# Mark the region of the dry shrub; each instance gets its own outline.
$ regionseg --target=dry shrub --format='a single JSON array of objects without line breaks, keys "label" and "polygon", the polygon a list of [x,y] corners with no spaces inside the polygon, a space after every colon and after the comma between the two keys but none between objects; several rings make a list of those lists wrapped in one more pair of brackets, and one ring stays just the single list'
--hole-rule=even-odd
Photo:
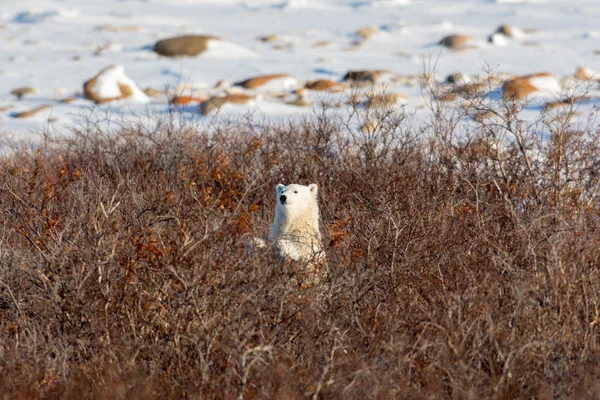
[{"label": "dry shrub", "polygon": [[[204,131],[163,123],[149,130],[127,126],[109,133],[94,125],[74,133],[74,138],[46,144],[35,151],[16,151],[0,160],[0,220],[0,387],[5,398],[442,398],[597,398],[600,394],[598,333],[600,321],[598,129],[594,123],[575,132],[570,124],[543,115],[537,124],[527,124],[514,113],[515,104],[484,101],[461,111],[434,111],[431,125],[419,128],[404,113],[387,110],[358,110],[345,120],[327,112],[302,124],[220,125]],[[243,248],[251,236],[266,236],[273,214],[276,183],[318,183],[328,259],[328,281],[323,287],[301,288],[289,284],[304,266],[280,261],[267,250],[249,256]],[[492,124],[483,119],[465,120],[475,107],[486,107],[498,117]]]}]

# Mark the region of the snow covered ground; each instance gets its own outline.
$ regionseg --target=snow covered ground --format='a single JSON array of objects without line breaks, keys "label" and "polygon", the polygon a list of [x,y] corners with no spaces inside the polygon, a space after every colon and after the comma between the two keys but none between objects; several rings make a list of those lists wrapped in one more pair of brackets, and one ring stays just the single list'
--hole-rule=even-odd
[{"label": "snow covered ground", "polygon": [[[396,79],[389,84],[389,90],[409,98],[407,110],[423,109],[426,103],[421,87],[409,78],[423,72],[424,65],[435,64],[437,81],[442,82],[451,72],[475,76],[490,68],[495,72],[518,75],[547,72],[560,79],[574,75],[578,66],[586,67],[589,78],[598,80],[600,68],[600,8],[596,0],[211,0],[19,0],[14,2],[3,1],[0,11],[0,130],[5,136],[30,139],[38,136],[39,129],[49,125],[56,131],[61,131],[79,120],[95,106],[126,117],[147,113],[168,113],[175,96],[195,118],[212,118],[195,112],[197,105],[213,96],[231,96],[221,112],[233,114],[251,111],[268,117],[285,118],[319,108],[318,98],[339,96],[343,86],[335,87],[329,92],[293,91],[316,79],[340,81],[349,70],[389,70]],[[130,79],[149,94],[149,99],[134,88],[135,97],[98,104],[84,98],[83,84],[111,65],[124,66],[124,82]],[[223,39],[211,42],[207,50],[194,57],[163,57],[151,50],[160,39],[189,34],[211,35]],[[266,74],[286,74],[279,89],[275,80],[268,88],[230,88],[230,84]],[[441,39],[453,34],[468,35],[463,49],[453,50],[438,45]],[[582,111],[590,111],[600,94],[597,83],[592,86]],[[488,40],[505,23],[512,27],[512,38],[500,33]],[[24,89],[20,94],[10,94],[14,89]],[[21,112],[39,110],[28,115]]]}]

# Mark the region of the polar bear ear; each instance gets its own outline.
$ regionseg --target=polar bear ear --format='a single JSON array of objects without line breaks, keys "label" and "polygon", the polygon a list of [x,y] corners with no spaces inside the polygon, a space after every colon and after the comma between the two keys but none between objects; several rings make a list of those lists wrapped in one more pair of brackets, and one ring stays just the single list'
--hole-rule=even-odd
[{"label": "polar bear ear", "polygon": [[318,188],[317,184],[313,184],[315,183],[311,184],[308,187],[311,193],[315,196],[316,196],[318,192]]},{"label": "polar bear ear", "polygon": [[280,193],[283,188],[284,188],[286,187],[282,184],[277,184],[276,188],[276,192],[279,193]]}]

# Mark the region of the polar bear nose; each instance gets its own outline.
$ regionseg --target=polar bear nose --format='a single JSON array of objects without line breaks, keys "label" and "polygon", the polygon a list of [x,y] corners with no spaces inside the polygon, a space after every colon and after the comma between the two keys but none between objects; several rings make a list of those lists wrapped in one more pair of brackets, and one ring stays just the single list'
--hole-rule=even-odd
[{"label": "polar bear nose", "polygon": [[281,204],[284,204],[287,198],[285,195],[281,195],[279,199],[280,199]]}]

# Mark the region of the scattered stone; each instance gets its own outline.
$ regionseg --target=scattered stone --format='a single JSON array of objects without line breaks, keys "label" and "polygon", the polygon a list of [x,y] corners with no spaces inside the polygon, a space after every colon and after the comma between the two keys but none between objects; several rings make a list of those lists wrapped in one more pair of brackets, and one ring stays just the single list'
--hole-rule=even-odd
[{"label": "scattered stone", "polygon": [[158,90],[151,88],[146,88],[145,90],[144,88],[144,93],[150,97],[155,97],[153,98],[160,97],[162,94],[162,92]]},{"label": "scattered stone", "polygon": [[376,28],[371,26],[367,26],[360,29],[355,33],[358,36],[366,40],[369,39],[379,32],[379,29]]},{"label": "scattered stone", "polygon": [[570,101],[566,100],[562,100],[560,101],[549,102],[544,105],[544,112],[548,112],[557,109],[562,109],[572,104]]},{"label": "scattered stone", "polygon": [[15,118],[19,118],[17,119],[26,118],[33,116],[39,112],[46,109],[50,108],[51,106],[50,104],[47,104],[40,106],[30,110],[17,113],[12,116]]},{"label": "scattered stone", "polygon": [[362,125],[361,124],[360,131],[364,134],[372,134],[378,129],[381,124],[381,122],[377,119],[370,119]]},{"label": "scattered stone", "polygon": [[25,96],[31,94],[37,93],[37,89],[33,87],[27,86],[29,87],[20,87],[15,89],[10,92],[11,94],[16,96],[18,100],[20,100]]},{"label": "scattered stone", "polygon": [[308,106],[312,104],[310,100],[308,99],[307,94],[307,90],[303,88],[296,91],[294,92],[297,96],[297,98],[293,100],[285,102],[287,103],[285,104],[302,107]]},{"label": "scattered stone", "polygon": [[72,96],[60,100],[61,103],[71,103],[77,100],[77,97]]},{"label": "scattered stone", "polygon": [[475,47],[470,44],[472,42],[472,38],[470,36],[462,35],[452,35],[444,37],[437,43],[453,50],[462,50]]},{"label": "scattered stone", "polygon": [[463,85],[471,82],[472,81],[471,77],[466,74],[460,73],[455,73],[448,75],[445,80],[445,83],[459,85]]},{"label": "scattered stone", "polygon": [[436,97],[436,99],[438,102],[449,103],[454,103],[457,99],[458,95],[452,92],[446,92],[448,93],[444,93]]},{"label": "scattered stone", "polygon": [[384,76],[389,76],[393,75],[390,71],[386,70],[357,70],[353,71],[348,71],[341,80],[345,81],[364,82],[376,83],[380,81]]},{"label": "scattered stone", "polygon": [[305,88],[310,90],[317,91],[322,91],[341,92],[344,90],[344,86],[340,83],[329,80],[323,79],[313,80],[309,81],[305,84]]},{"label": "scattered stone", "polygon": [[274,44],[273,49],[282,51],[283,50],[289,50],[294,48],[294,44],[292,43],[279,43],[275,45]]},{"label": "scattered stone", "polygon": [[503,25],[499,27],[495,33],[500,34],[506,37],[511,38],[520,38],[524,36],[524,31],[518,28],[514,27],[510,25]]},{"label": "scattered stone", "polygon": [[200,110],[202,115],[207,115],[214,111],[219,109],[223,106],[228,103],[235,104],[245,104],[254,99],[254,97],[241,93],[235,93],[231,94],[228,94],[224,96],[212,97],[205,101],[200,104]]},{"label": "scattered stone", "polygon": [[561,89],[560,85],[556,79],[550,73],[538,73],[532,75],[517,77],[505,81],[502,88],[504,100],[521,100],[533,93],[541,90],[546,92],[559,93]]},{"label": "scattered stone", "polygon": [[218,37],[206,35],[187,35],[165,39],[157,42],[154,46],[153,51],[158,54],[171,57],[182,56],[195,56],[203,52],[209,48],[211,42],[221,40]]},{"label": "scattered stone", "polygon": [[118,52],[122,51],[124,47],[123,43],[112,42],[108,42],[105,44],[97,47],[93,54],[96,56],[102,55],[103,52],[113,51],[114,52]]},{"label": "scattered stone", "polygon": [[466,99],[477,97],[483,94],[489,86],[482,82],[476,82],[474,83],[469,83],[461,85],[458,85],[453,88],[452,93],[456,94]]},{"label": "scattered stone", "polygon": [[223,80],[219,80],[215,85],[214,88],[218,90],[223,90],[231,87],[231,85],[228,81],[221,79]]},{"label": "scattered stone", "polygon": [[326,40],[322,41],[320,41],[313,44],[312,47],[315,48],[325,47],[329,46],[333,44],[333,42]]},{"label": "scattered stone", "polygon": [[480,111],[482,112],[477,112],[471,115],[471,116],[475,121],[482,122],[480,123],[486,122],[498,116],[495,113],[491,111]]},{"label": "scattered stone", "polygon": [[283,39],[278,36],[279,35],[274,34],[270,34],[270,35],[263,36],[257,39],[259,40],[259,41],[267,43],[270,43],[282,41]]},{"label": "scattered stone", "polygon": [[286,91],[294,89],[298,84],[297,79],[287,74],[273,74],[260,76],[247,79],[241,82],[235,83],[236,86],[240,86],[246,89],[253,90],[259,89],[272,91],[275,90],[282,90]]},{"label": "scattered stone", "polygon": [[546,112],[557,109],[563,109],[574,105],[582,101],[591,99],[587,96],[576,96],[572,97],[569,97],[558,101],[554,101],[546,103],[544,107],[544,111]]},{"label": "scattered stone", "polygon": [[208,98],[209,97],[204,97],[184,96],[174,96],[174,97],[170,99],[170,104],[177,105],[186,105],[190,103],[201,103],[207,100]]},{"label": "scattered stone", "polygon": [[401,85],[403,85],[411,87],[415,87],[420,85],[424,77],[421,75],[406,75],[402,76],[394,77],[393,81]]},{"label": "scattered stone", "polygon": [[598,73],[587,67],[578,67],[575,73],[575,78],[579,80],[590,81],[600,81],[600,73]]},{"label": "scattered stone", "polygon": [[136,102],[149,102],[148,96],[138,88],[134,81],[125,74],[123,66],[110,66],[102,71],[90,80],[84,83],[83,89],[85,98],[93,101],[97,104],[101,104],[114,101],[123,100],[128,100]]},{"label": "scattered stone", "polygon": [[0,106],[0,112],[3,112],[13,108],[15,107],[13,105],[9,105],[7,106]]},{"label": "scattered stone", "polygon": [[410,103],[410,98],[404,95],[399,94],[395,93],[387,93],[385,94],[377,94],[370,97],[365,104],[367,107],[374,108],[387,108],[392,107],[398,105],[404,105]]}]

